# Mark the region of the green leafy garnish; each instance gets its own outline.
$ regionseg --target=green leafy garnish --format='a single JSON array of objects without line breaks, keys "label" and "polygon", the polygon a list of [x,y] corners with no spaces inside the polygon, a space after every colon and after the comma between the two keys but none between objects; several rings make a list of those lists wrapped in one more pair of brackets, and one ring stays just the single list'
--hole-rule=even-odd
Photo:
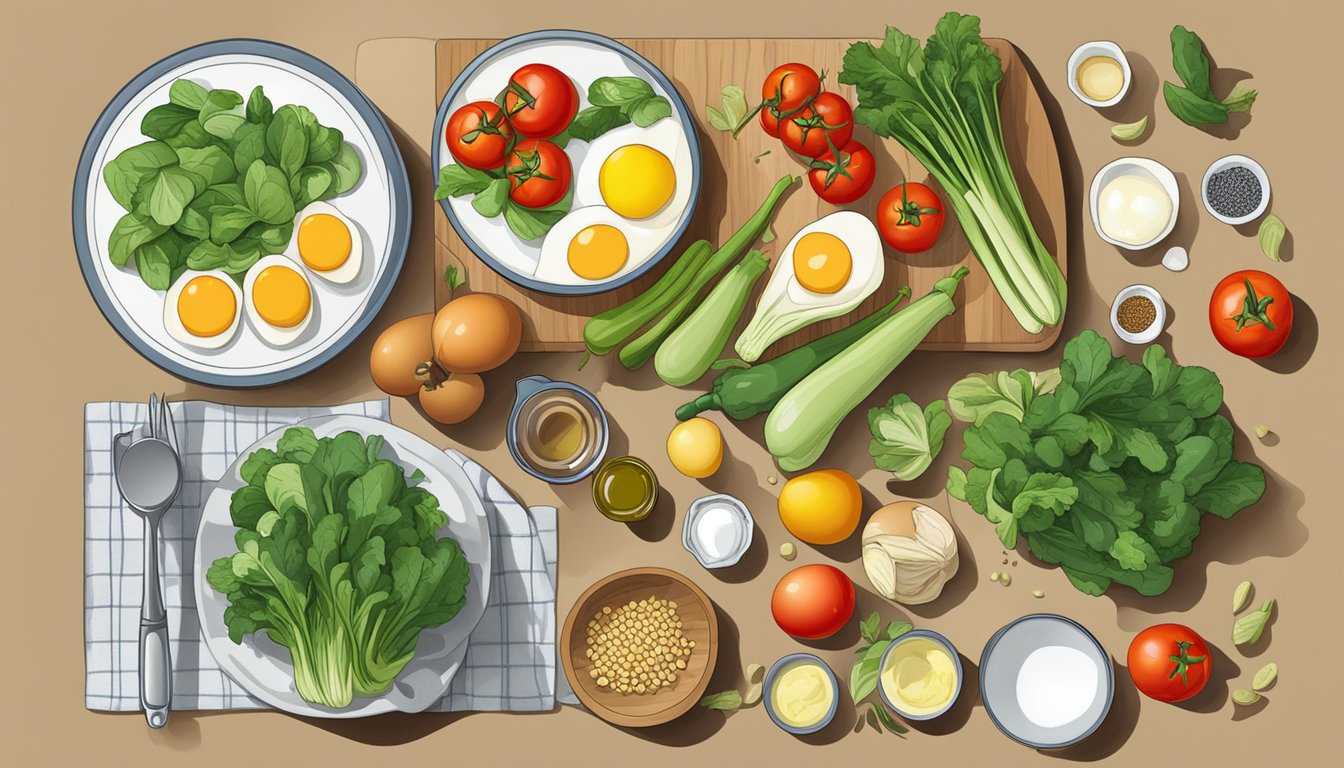
[{"label": "green leafy garnish", "polygon": [[885,632],[881,631],[879,614],[875,612],[859,624],[863,643],[854,652],[860,656],[851,669],[849,684],[852,701],[856,704],[871,694],[876,689],[880,668],[881,657],[892,642],[912,630],[913,626],[908,622],[892,620],[887,626]]},{"label": "green leafy garnish", "polygon": [[914,480],[924,472],[942,449],[945,435],[952,422],[943,400],[937,400],[922,409],[905,394],[897,394],[885,406],[869,409],[868,420],[872,437],[868,448],[878,468],[892,472],[898,479],[906,481]]},{"label": "green leafy garnish", "polygon": [[736,690],[729,690],[718,693],[707,695],[700,700],[699,705],[708,709],[730,712],[738,710],[743,704],[742,694]]},{"label": "green leafy garnish", "polygon": [[1164,98],[1173,115],[1187,124],[1197,127],[1210,124],[1221,124],[1227,122],[1229,113],[1249,111],[1257,95],[1255,90],[1236,85],[1226,98],[1220,99],[1213,93],[1210,76],[1211,65],[1202,40],[1193,32],[1177,24],[1170,33],[1174,69],[1183,85],[1163,82]]},{"label": "green leafy garnish", "polygon": [[746,116],[749,109],[743,90],[739,87],[734,85],[728,85],[721,89],[722,109],[716,109],[712,106],[707,106],[708,122],[712,128],[719,131],[732,133],[736,131]]}]

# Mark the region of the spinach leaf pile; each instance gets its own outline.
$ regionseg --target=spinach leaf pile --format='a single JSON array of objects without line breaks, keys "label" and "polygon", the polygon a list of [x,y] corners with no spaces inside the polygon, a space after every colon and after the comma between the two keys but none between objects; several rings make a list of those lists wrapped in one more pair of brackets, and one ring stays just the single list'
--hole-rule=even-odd
[{"label": "spinach leaf pile", "polygon": [[[1216,375],[1203,367],[1175,365],[1159,345],[1147,348],[1139,365],[1113,355],[1109,343],[1090,329],[1066,344],[1057,378],[1015,372],[1000,381],[1013,402],[992,408],[988,376],[957,384],[951,396],[954,414],[976,413],[977,423],[965,430],[963,457],[972,464],[968,472],[956,466],[949,469],[948,491],[994,523],[1004,547],[1014,548],[1020,533],[1036,558],[1060,565],[1076,589],[1099,596],[1115,581],[1146,595],[1162,594],[1172,585],[1172,562],[1191,553],[1202,513],[1227,518],[1258,500],[1265,490],[1265,476],[1260,466],[1233,460],[1233,426],[1219,411],[1224,391]],[[959,402],[958,393],[974,398],[973,409]]]},{"label": "spinach leaf pile", "polygon": [[239,473],[247,484],[232,495],[230,506],[238,553],[215,561],[208,570],[207,583],[229,598],[224,617],[232,640],[240,645],[245,636],[264,630],[269,638],[291,651],[297,692],[309,702],[337,709],[349,705],[355,695],[376,696],[385,692],[412,657],[421,631],[449,622],[464,606],[469,578],[468,564],[457,541],[436,534],[448,521],[435,496],[416,485],[418,470],[409,481],[396,463],[378,458],[385,441],[349,432],[318,439],[308,427],[287,429],[274,450],[259,449],[246,458]]},{"label": "spinach leaf pile", "polygon": [[1211,64],[1203,42],[1197,34],[1180,25],[1175,25],[1170,34],[1174,68],[1183,85],[1177,85],[1169,81],[1163,83],[1164,98],[1173,115],[1184,122],[1195,127],[1226,123],[1230,113],[1249,112],[1257,96],[1257,91],[1238,84],[1226,97],[1219,99],[1213,92],[1211,82]]},{"label": "spinach leaf pile", "polygon": [[245,103],[240,93],[225,89],[210,89],[181,78],[169,87],[169,103],[153,107],[142,120],[141,132],[152,140],[126,149],[104,167],[103,178],[115,201],[128,212],[117,222],[109,238],[109,259],[120,268],[133,260],[142,279],[152,289],[165,290],[186,270],[220,269],[238,279],[262,256],[282,252],[290,241],[296,212],[312,202],[329,199],[353,189],[363,173],[359,155],[340,130],[321,125],[309,109],[295,104],[274,109],[261,86],[254,87]]}]

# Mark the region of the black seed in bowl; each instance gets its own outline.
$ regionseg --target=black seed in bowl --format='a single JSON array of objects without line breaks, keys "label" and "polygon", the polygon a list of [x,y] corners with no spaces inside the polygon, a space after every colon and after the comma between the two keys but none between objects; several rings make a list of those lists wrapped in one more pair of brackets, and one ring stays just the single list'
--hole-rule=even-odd
[{"label": "black seed in bowl", "polygon": [[1263,191],[1261,183],[1253,171],[1244,166],[1234,165],[1211,175],[1206,185],[1206,195],[1210,208],[1222,216],[1229,218],[1240,218],[1252,214],[1262,201]]}]

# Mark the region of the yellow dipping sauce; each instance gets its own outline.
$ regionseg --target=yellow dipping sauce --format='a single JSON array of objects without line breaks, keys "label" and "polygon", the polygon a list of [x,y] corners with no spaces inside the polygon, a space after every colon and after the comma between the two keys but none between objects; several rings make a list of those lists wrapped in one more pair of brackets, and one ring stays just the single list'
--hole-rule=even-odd
[{"label": "yellow dipping sauce", "polygon": [[1123,67],[1116,59],[1103,55],[1096,55],[1085,58],[1078,66],[1076,76],[1078,87],[1087,97],[1096,101],[1108,101],[1120,93],[1124,83]]},{"label": "yellow dipping sauce", "polygon": [[810,660],[799,660],[788,665],[776,676],[770,693],[772,709],[778,718],[792,728],[807,728],[818,725],[826,718],[836,697],[836,691],[829,672],[818,663]]},{"label": "yellow dipping sauce", "polygon": [[914,637],[898,643],[888,654],[878,679],[887,698],[903,715],[922,716],[937,713],[949,704],[957,688],[958,676],[955,662],[946,648],[939,643],[925,637]]}]

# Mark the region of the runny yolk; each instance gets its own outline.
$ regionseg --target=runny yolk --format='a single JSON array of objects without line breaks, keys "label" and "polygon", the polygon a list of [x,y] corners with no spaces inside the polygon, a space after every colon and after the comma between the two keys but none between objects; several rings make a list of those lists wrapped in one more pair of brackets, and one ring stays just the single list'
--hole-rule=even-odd
[{"label": "runny yolk", "polygon": [[254,307],[263,320],[273,326],[287,328],[296,326],[308,316],[311,305],[310,289],[303,277],[294,270],[284,266],[270,266],[262,270],[257,276],[252,286],[251,299]]},{"label": "runny yolk", "polygon": [[184,328],[191,334],[198,337],[213,337],[225,332],[232,324],[237,312],[236,297],[232,289],[220,278],[208,275],[191,278],[179,294],[177,302],[177,312]]},{"label": "runny yolk", "polygon": [[318,271],[331,271],[343,265],[350,256],[352,244],[350,229],[341,219],[331,214],[317,213],[305,217],[298,226],[298,249],[300,257],[307,266]]},{"label": "runny yolk", "polygon": [[852,269],[852,255],[844,241],[832,234],[824,232],[812,232],[803,236],[795,246],[793,257],[794,274],[803,287],[815,293],[832,294],[840,290],[848,282]]},{"label": "runny yolk", "polygon": [[577,233],[569,244],[567,254],[568,263],[572,271],[581,278],[592,280],[601,280],[616,274],[626,263],[628,256],[628,242],[624,234],[617,228],[607,224],[595,224],[584,228]]}]

